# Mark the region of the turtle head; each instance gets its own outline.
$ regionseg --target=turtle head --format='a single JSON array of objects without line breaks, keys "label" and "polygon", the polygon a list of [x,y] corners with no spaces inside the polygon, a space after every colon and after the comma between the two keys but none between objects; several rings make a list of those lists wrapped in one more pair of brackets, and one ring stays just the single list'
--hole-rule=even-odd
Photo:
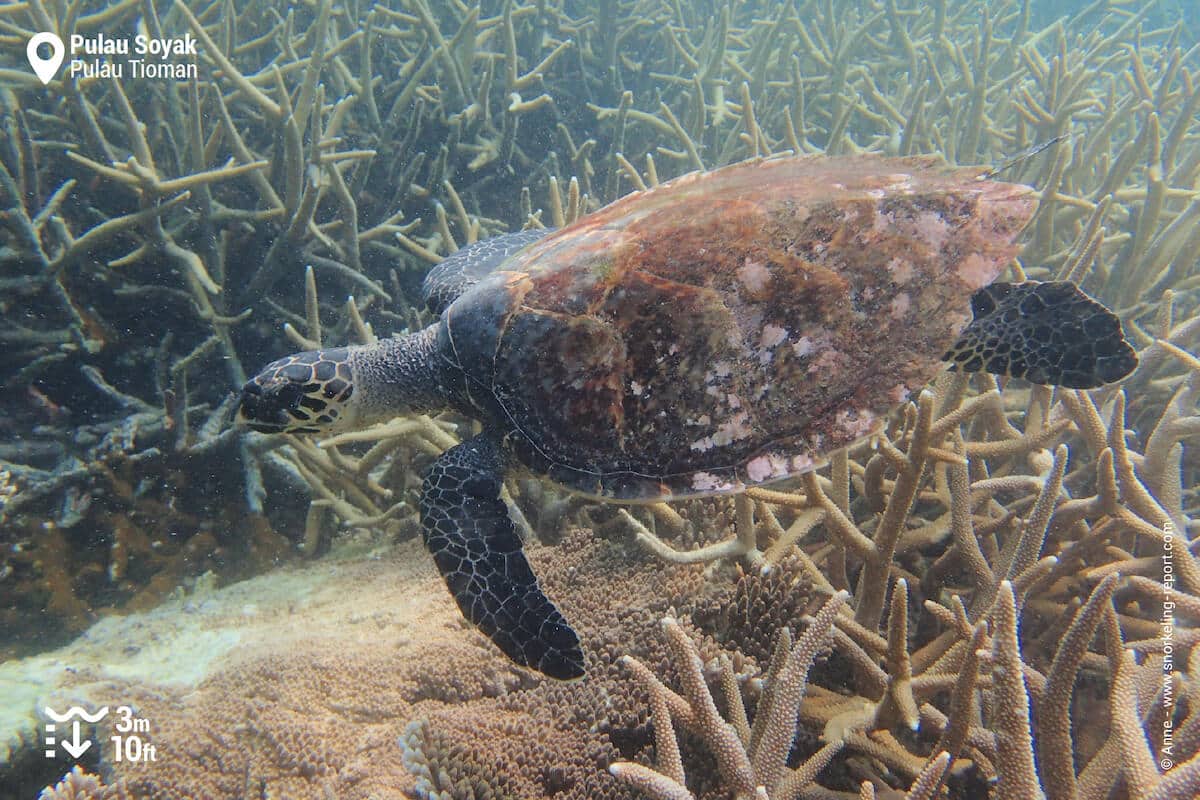
[{"label": "turtle head", "polygon": [[343,347],[297,353],[270,363],[242,387],[236,421],[262,433],[326,433],[347,427],[355,416],[349,403],[355,392],[350,360],[350,348]]}]

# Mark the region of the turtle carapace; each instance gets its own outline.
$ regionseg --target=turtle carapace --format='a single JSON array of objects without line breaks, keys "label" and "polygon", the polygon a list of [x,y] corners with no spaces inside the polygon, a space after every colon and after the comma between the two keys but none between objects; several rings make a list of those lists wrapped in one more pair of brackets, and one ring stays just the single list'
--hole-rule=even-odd
[{"label": "turtle carapace", "polygon": [[889,411],[921,388],[949,361],[958,368],[1007,374],[1040,383],[1086,388],[1121,379],[1137,362],[1115,316],[1067,282],[993,283],[1019,251],[1014,239],[1033,213],[1035,198],[1029,187],[981,179],[982,169],[950,168],[933,159],[861,156],[764,159],[678,178],[647,191],[634,193],[558,231],[528,231],[501,236],[461,249],[432,270],[424,283],[426,303],[440,318],[425,330],[371,344],[295,354],[270,364],[243,388],[239,419],[257,431],[315,433],[361,427],[407,412],[452,409],[481,421],[482,433],[442,454],[425,475],[419,508],[424,539],[461,611],[513,660],[560,679],[581,676],[586,661],[577,636],[537,583],[500,495],[505,472],[518,467],[598,499],[633,502],[735,492],[815,469],[833,452],[878,431]]}]

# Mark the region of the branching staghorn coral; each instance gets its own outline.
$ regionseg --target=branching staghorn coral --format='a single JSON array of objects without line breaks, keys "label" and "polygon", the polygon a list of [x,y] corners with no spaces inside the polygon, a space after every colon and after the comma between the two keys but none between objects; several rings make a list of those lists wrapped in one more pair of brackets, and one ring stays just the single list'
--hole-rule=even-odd
[{"label": "branching staghorn coral", "polygon": [[[993,770],[995,798],[1042,798],[1045,786],[1052,797],[1107,797],[1120,774],[1144,796],[1193,797],[1200,779],[1200,752],[1193,746],[1183,752],[1188,761],[1175,767],[1172,749],[1161,762],[1179,770],[1162,776],[1148,743],[1141,709],[1160,700],[1151,688],[1148,703],[1139,703],[1135,682],[1162,675],[1162,663],[1138,667],[1132,650],[1122,650],[1119,640],[1109,649],[1120,664],[1109,702],[1112,722],[1108,740],[1077,782],[1072,765],[1072,746],[1065,708],[1070,705],[1074,677],[1103,606],[1109,603],[1117,581],[1111,576],[1099,585],[1077,616],[1047,678],[1023,662],[1018,638],[1016,600],[1011,582],[1002,581],[987,623],[973,626],[960,672],[945,676],[940,683],[953,686],[950,717],[926,703],[921,708],[921,726],[943,730],[940,738],[931,739],[927,760],[905,750],[879,719],[886,700],[877,706],[873,724],[859,730],[872,714],[854,698],[805,685],[814,647],[831,632],[830,626],[845,594],[838,594],[812,622],[794,649],[785,627],[770,668],[763,677],[757,714],[747,718],[740,686],[722,655],[717,680],[728,718],[720,717],[693,644],[671,619],[663,624],[681,675],[682,697],[665,686],[641,662],[627,658],[625,663],[649,693],[654,724],[658,770],[635,763],[614,763],[612,773],[650,798],[695,798],[685,782],[675,724],[694,733],[712,752],[725,787],[737,797],[794,797],[803,790],[820,791],[816,778],[839,753],[858,751],[882,766],[884,771],[863,784],[865,796],[872,796],[886,773],[907,774],[913,782],[908,797],[934,797],[946,771],[960,760]],[[758,755],[773,740],[776,761],[786,763],[796,732],[797,709],[801,726],[823,726],[823,744],[798,769],[772,772]],[[1038,727],[1039,767],[1035,767],[1031,723],[1031,695],[1040,699],[1038,720],[1053,728],[1051,705],[1063,704],[1065,747],[1057,743],[1054,731]],[[858,647],[844,630],[834,637],[834,649]],[[986,688],[984,709],[972,708],[974,691]],[[982,711],[984,728],[968,722]],[[802,672],[785,670],[784,665],[805,664]],[[781,713],[778,698],[786,695],[790,702]],[[900,581],[897,596],[906,601]],[[1194,709],[1187,725],[1195,725]]]},{"label": "branching staghorn coral", "polygon": [[[1059,414],[1081,420],[1075,451],[1060,443],[1051,455],[1043,446],[1069,430],[1048,411],[1049,391],[999,392],[990,378],[976,378],[980,392],[963,402],[964,378],[948,373],[898,422],[899,430],[881,439],[863,462],[835,459],[828,480],[815,475],[804,480],[804,492],[751,491],[757,501],[753,540],[766,541],[764,563],[797,548],[812,585],[828,590],[855,588],[856,615],[839,618],[835,647],[849,662],[861,714],[842,718],[864,734],[919,728],[953,756],[970,758],[981,770],[1019,782],[1009,797],[1026,797],[1031,787],[1046,786],[1057,797],[1101,797],[1118,777],[1102,749],[1087,763],[1077,762],[1072,734],[1082,722],[1071,719],[1073,689],[1083,673],[1116,679],[1109,662],[1087,655],[1090,639],[1106,613],[1110,655],[1125,646],[1145,655],[1144,675],[1161,674],[1160,612],[1164,591],[1179,606],[1195,604],[1194,556],[1179,544],[1172,548],[1173,594],[1162,583],[1163,548],[1176,517],[1189,526],[1181,504],[1165,507],[1146,486],[1134,461],[1144,464],[1113,431],[1124,431],[1125,394],[1113,392],[1110,421],[1104,422],[1087,394],[1068,391]],[[1039,739],[1040,781],[1027,740],[1010,750],[995,750],[960,726],[972,716],[971,692],[989,682],[966,657],[979,649],[985,619],[992,624],[1009,581],[1026,619],[1024,650],[997,649],[992,660],[1005,656],[1026,673]],[[913,440],[925,437],[925,452],[941,452],[916,493],[916,508],[894,533],[886,529],[889,500],[904,488],[901,480]],[[877,633],[878,618],[863,620],[860,609],[886,601],[885,586],[865,582],[866,563],[880,539],[895,540],[894,582],[885,637]],[[856,708],[849,700],[840,709],[801,711],[802,723],[829,732],[832,718]],[[924,636],[912,640],[908,586],[925,596]],[[892,767],[914,776],[913,753],[890,738]],[[1194,703],[1185,689],[1174,689],[1168,713],[1194,715]],[[1194,652],[1191,633],[1179,628],[1172,645],[1183,650],[1180,665]],[[1088,435],[1097,458],[1071,470],[1071,453],[1086,453]],[[994,708],[1012,708],[1025,690],[1011,687]],[[1127,576],[1126,601],[1108,609],[1121,575]],[[1005,406],[1020,395],[1026,406],[1013,420]],[[1085,783],[1083,776],[1108,768],[1107,782]],[[1012,736],[1029,727],[1029,713],[1009,725]],[[838,564],[858,580],[839,586]],[[803,543],[820,525],[830,539]],[[835,497],[853,499],[844,512]],[[1077,773],[1084,790],[1071,791]],[[1170,469],[1185,469],[1177,459]]]},{"label": "branching staghorn coral", "polygon": [[[4,310],[34,309],[28,318],[6,312],[0,325],[0,370],[22,391],[5,400],[7,416],[19,428],[43,427],[19,450],[0,449],[7,478],[2,518],[33,531],[47,518],[66,531],[69,547],[45,548],[34,533],[17,536],[8,566],[57,597],[68,628],[79,629],[88,616],[66,610],[111,588],[62,586],[60,556],[91,541],[123,537],[104,515],[136,512],[136,501],[110,506],[106,476],[115,471],[135,486],[165,485],[184,498],[176,467],[233,479],[201,492],[250,511],[263,531],[284,530],[297,548],[311,553],[329,532],[329,514],[344,526],[396,532],[403,492],[420,465],[420,452],[447,446],[455,427],[442,420],[419,433],[381,432],[379,449],[349,455],[297,445],[282,451],[226,427],[232,398],[250,362],[316,341],[346,341],[422,325],[411,272],[478,238],[522,224],[535,210],[517,216],[517,196],[550,198],[547,223],[562,224],[590,206],[577,181],[545,167],[557,158],[517,129],[550,131],[549,145],[572,141],[565,126],[559,133],[548,89],[573,47],[570,38],[542,40],[533,33],[559,21],[559,12],[528,6],[488,13],[416,2],[387,6],[316,4],[281,12],[268,1],[231,8],[226,3],[124,4],[87,14],[37,1],[0,9],[5,53],[20,54],[32,32],[131,34],[139,22],[151,36],[192,34],[200,47],[190,80],[122,82],[60,75],[44,90],[15,59],[1,64],[0,192],[5,240],[0,255]],[[159,566],[130,571],[117,596],[128,597],[156,575],[168,590],[188,573],[166,568],[157,536],[118,547]],[[309,513],[265,498],[298,490],[314,495]],[[344,322],[325,331],[304,325],[345,302]],[[306,267],[316,271],[336,301],[307,292]],[[585,177],[589,145],[572,146],[574,163]],[[99,575],[116,563],[102,551],[90,558]],[[80,501],[66,510],[56,506],[64,491]],[[392,484],[384,487],[366,474],[374,467]]]},{"label": "branching staghorn coral", "polygon": [[[660,772],[636,763],[616,762],[609,769],[616,777],[650,797],[672,800],[695,800],[686,785],[673,720],[678,719],[707,741],[718,761],[720,771],[737,798],[790,798],[817,787],[814,779],[846,743],[839,740],[827,743],[795,770],[785,766],[795,733],[794,721],[811,665],[822,638],[828,637],[834,614],[845,598],[836,594],[811,624],[800,641],[793,648],[785,628],[768,674],[763,679],[766,689],[760,698],[754,725],[751,729],[736,680],[726,659],[722,659],[720,685],[732,720],[728,722],[717,715],[715,700],[705,682],[697,649],[672,619],[664,620],[664,628],[676,659],[682,662],[685,698],[663,685],[644,665],[632,658],[625,661],[650,694]],[[906,800],[928,800],[934,797],[951,760],[949,754],[942,750],[928,760],[905,795]],[[875,798],[874,784],[864,780],[861,789],[862,797]],[[774,785],[769,790],[765,782],[774,779]]]},{"label": "branching staghorn coral", "polygon": [[663,630],[679,668],[686,697],[680,697],[660,682],[646,666],[628,656],[625,662],[650,695],[657,749],[663,772],[657,772],[635,763],[615,762],[609,769],[615,776],[656,798],[693,798],[684,784],[684,774],[672,721],[677,719],[705,739],[723,777],[739,797],[753,797],[758,791],[775,800],[790,800],[809,784],[841,747],[841,742],[830,743],[796,770],[786,767],[796,730],[794,725],[810,667],[830,632],[835,616],[848,595],[841,593],[828,600],[793,648],[786,637],[781,638],[771,668],[764,680],[768,689],[761,698],[752,730],[728,659],[722,661],[722,684],[731,721],[721,718],[704,679],[701,661],[694,644],[673,619],[663,620]]},{"label": "branching staghorn coral", "polygon": [[[1010,170],[1045,190],[1018,275],[1078,280],[1118,305],[1142,348],[1143,368],[1120,390],[1092,394],[1003,386],[984,376],[973,383],[947,374],[866,451],[835,457],[827,471],[806,478],[797,490],[751,490],[729,538],[694,549],[671,547],[680,532],[660,515],[625,519],[647,550],[674,562],[738,559],[749,570],[799,556],[814,586],[827,591],[854,589],[854,619],[839,620],[841,647],[853,662],[857,690],[875,709],[860,727],[867,731],[911,727],[916,702],[922,724],[959,743],[950,754],[968,753],[989,775],[1009,774],[1009,796],[1024,797],[1041,785],[1058,796],[1101,797],[1117,778],[1117,763],[1098,755],[1086,764],[1073,762],[1071,698],[1081,675],[1113,685],[1116,661],[1084,656],[1106,597],[1125,598],[1105,628],[1143,653],[1158,647],[1155,605],[1164,595],[1162,553],[1173,537],[1173,582],[1178,594],[1195,599],[1196,553],[1178,543],[1195,537],[1196,319],[1194,250],[1187,250],[1198,162],[1195,91],[1184,50],[1175,48],[1185,29],[1163,30],[1131,44],[1121,39],[1144,27],[1147,11],[1112,17],[1086,35],[1073,34],[1066,20],[1038,33],[1020,27],[1029,21],[992,5],[977,29],[974,51],[950,43],[948,69],[934,59],[951,23],[940,6],[903,14],[890,2],[865,21],[849,3],[837,22],[826,8],[813,8],[815,22],[794,22],[810,57],[831,67],[858,48],[908,41],[915,68],[903,74],[921,100],[913,115],[896,114],[900,143],[876,139],[872,146],[904,152],[924,135],[946,154],[982,153],[986,141],[1015,150],[1062,133],[1068,137]],[[1057,728],[1040,741],[1040,780],[1026,744],[1000,752],[979,750],[962,727],[965,699],[940,708],[930,702],[947,690],[983,620],[990,619],[1005,580],[1010,581],[1027,623],[1025,652],[999,651],[1032,676],[1033,722]],[[876,83],[889,72],[851,67],[814,77],[811,82],[858,81],[857,97],[833,102],[830,150],[850,146],[848,117],[861,116],[888,96]],[[902,614],[893,594],[886,638],[879,633],[891,586],[915,588],[938,635],[896,647]],[[1179,791],[1190,771],[1156,791],[1157,775],[1146,771],[1141,778],[1144,793]],[[1055,638],[1072,624],[1072,608],[1092,598],[1069,646]],[[918,132],[925,115],[947,100],[958,110]],[[773,125],[760,114],[747,125],[746,143]],[[1175,695],[1168,713],[1191,713],[1192,704]],[[993,99],[978,84],[1005,73]],[[935,82],[911,80],[925,65],[939,73]],[[946,134],[963,131],[959,111],[974,120],[960,140]],[[887,39],[865,35],[873,25],[890,31]],[[892,743],[896,762],[914,754]],[[926,102],[930,90],[941,94],[932,108]],[[914,46],[925,35],[933,46]]]},{"label": "branching staghorn coral", "polygon": [[[162,352],[170,383],[141,399],[176,421],[175,441],[188,441],[190,407],[218,412],[223,392],[238,386],[247,352],[256,360],[292,344],[269,330],[304,319],[300,289],[306,264],[321,273],[321,285],[354,292],[356,310],[390,330],[419,324],[405,300],[407,268],[419,269],[464,243],[522,223],[560,224],[624,191],[694,168],[782,150],[843,152],[865,147],[900,153],[940,150],[953,159],[1002,159],[1049,133],[1071,129],[1074,150],[1064,142],[1019,167],[1021,178],[1048,172],[1057,187],[1038,220],[1048,264],[1080,271],[1099,258],[1098,275],[1130,238],[1102,232],[1105,224],[1134,224],[1153,258],[1140,272],[1186,271],[1187,183],[1197,170],[1187,120],[1196,103],[1181,29],[1150,29],[1147,14],[1083,15],[1078,34],[1066,22],[1032,32],[1027,9],[1018,4],[908,9],[894,5],[804,3],[792,10],[631,2],[594,21],[559,5],[434,6],[416,0],[396,6],[316,4],[281,15],[267,3],[245,6],[234,23],[222,20],[223,4],[181,3],[144,18],[151,32],[190,32],[200,40],[197,81],[151,85],[141,94],[97,81],[59,79],[39,98],[26,74],[9,71],[5,147],[15,262],[21,274],[55,275],[43,292],[61,325],[11,333],[31,346],[13,364],[48,389],[56,404],[83,362],[148,347],[143,338],[112,335],[114,304],[133,297],[191,321]],[[137,3],[59,21],[56,10],[37,2],[3,12],[13,42],[37,29],[119,30],[134,21]],[[269,486],[294,485],[296,476],[273,461],[264,479],[258,447],[238,447],[247,505],[257,511]],[[25,502],[46,497],[49,477],[22,465]],[[113,294],[89,307],[70,293],[94,293],[96,261]],[[1114,94],[1122,69],[1151,113]],[[1148,214],[1131,223],[1124,202],[1149,197]],[[70,115],[79,141],[56,140],[63,115]],[[1089,245],[1069,264],[1064,249],[1086,232]],[[133,377],[105,362],[102,373],[117,386]],[[356,338],[345,324],[325,333],[326,342]],[[1150,174],[1162,173],[1152,196],[1135,190]],[[1175,317],[1195,307],[1191,297],[1180,296]],[[66,480],[87,493],[87,472]],[[1139,120],[1144,130],[1115,158]],[[355,519],[373,519],[381,509],[362,508]],[[1118,202],[1098,203],[1106,185]],[[168,273],[148,268],[161,258]]]},{"label": "branching staghorn coral", "polygon": [[[565,3],[309,3],[284,12],[266,3],[182,3],[150,13],[138,2],[73,17],[37,0],[0,9],[6,53],[18,53],[32,30],[118,30],[142,16],[147,26],[200,38],[199,78],[135,92],[104,81],[59,79],[42,91],[18,64],[5,63],[0,188],[4,201],[3,288],[42,313],[30,322],[5,312],[0,328],[11,418],[57,431],[30,443],[48,455],[34,464],[4,453],[8,518],[55,519],[57,531],[23,534],[4,564],[25,579],[21,592],[81,621],[89,592],[66,581],[66,556],[83,541],[106,541],[85,582],[105,586],[172,541],[162,534],[142,537],[146,490],[164,475],[234,474],[219,496],[274,516],[262,539],[318,551],[332,518],[357,529],[408,530],[404,495],[425,453],[459,435],[461,420],[399,420],[353,440],[283,446],[221,433],[226,393],[239,384],[241,367],[314,342],[339,343],[421,325],[413,276],[460,245],[521,224],[557,225],[622,193],[698,168],[779,152],[940,152],[955,161],[1000,164],[1040,142],[1051,146],[1000,174],[1036,185],[1043,200],[1016,277],[1070,277],[1118,309],[1140,351],[1141,369],[1122,389],[1083,394],[947,376],[902,412],[874,449],[841,456],[801,485],[758,491],[735,503],[635,509],[639,538],[674,559],[738,559],[749,571],[798,559],[818,592],[851,591],[854,614],[839,616],[833,648],[851,679],[800,723],[821,733],[832,720],[851,737],[833,767],[862,771],[878,790],[920,782],[920,769],[967,770],[1076,797],[1099,797],[1120,780],[1147,796],[1184,796],[1196,742],[1194,637],[1181,627],[1174,645],[1177,766],[1160,779],[1151,773],[1135,729],[1162,725],[1152,694],[1164,660],[1159,633],[1166,523],[1171,523],[1177,612],[1196,603],[1197,457],[1197,179],[1200,169],[1195,31],[1163,19],[1153,4],[1102,3],[1039,28],[1036,4],[812,0],[786,5],[622,1],[590,16]],[[1035,775],[1023,749],[999,748],[989,728],[994,663],[1021,664],[1034,725],[1044,726]],[[994,622],[1007,579],[1013,586],[1019,650],[995,650]],[[197,556],[223,544],[210,532],[154,571],[169,590]],[[1113,693],[1136,694],[1140,721],[1074,700],[1079,692]],[[100,424],[79,442],[78,414],[100,403]],[[621,514],[601,535],[626,536],[632,524]],[[309,494],[308,502],[267,502],[292,488]],[[141,380],[136,364],[156,363],[157,382]],[[1138,653],[1132,667],[1116,656],[1116,642]],[[163,346],[160,319],[171,319],[174,337]],[[910,739],[915,705],[921,738]],[[1012,702],[1021,686],[999,687]]]}]

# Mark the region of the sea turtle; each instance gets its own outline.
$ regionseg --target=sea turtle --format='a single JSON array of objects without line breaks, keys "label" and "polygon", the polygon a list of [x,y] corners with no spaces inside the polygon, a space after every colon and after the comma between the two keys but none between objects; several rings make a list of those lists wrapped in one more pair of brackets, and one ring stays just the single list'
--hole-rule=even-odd
[{"label": "sea turtle", "polygon": [[582,675],[585,660],[576,634],[538,585],[500,495],[505,473],[518,466],[594,498],[627,503],[734,492],[817,468],[829,453],[879,431],[887,412],[931,380],[944,358],[964,370],[986,370],[1048,384],[1086,388],[1121,379],[1137,364],[1117,317],[1067,282],[993,283],[1020,249],[1013,242],[1036,205],[1029,187],[984,179],[982,169],[948,167],[933,159],[860,156],[758,160],[679,178],[624,198],[557,231],[532,230],[500,236],[463,248],[433,269],[424,282],[425,300],[439,319],[424,330],[370,344],[299,353],[271,363],[242,389],[239,418],[258,432],[318,433],[367,425],[409,411],[451,408],[482,422],[483,432],[440,455],[425,475],[419,507],[424,540],[462,612],[513,660],[562,680]]}]

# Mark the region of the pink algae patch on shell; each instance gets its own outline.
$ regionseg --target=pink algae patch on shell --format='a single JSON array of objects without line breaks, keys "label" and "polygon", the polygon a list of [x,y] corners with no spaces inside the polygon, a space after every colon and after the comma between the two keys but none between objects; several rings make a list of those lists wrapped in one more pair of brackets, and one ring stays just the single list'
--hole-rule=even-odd
[{"label": "pink algae patch on shell", "polygon": [[760,347],[758,358],[760,364],[766,365],[773,359],[773,349],[786,340],[789,332],[787,328],[772,324],[768,324],[763,328],[760,340]]},{"label": "pink algae patch on shell", "polygon": [[762,347],[769,348],[775,347],[787,339],[788,332],[787,328],[771,324],[767,324],[763,329],[761,341]]},{"label": "pink algae patch on shell", "polygon": [[809,374],[817,373],[824,371],[829,372],[841,368],[848,357],[833,347],[830,347],[819,352],[812,360],[808,369]]},{"label": "pink algae patch on shell", "polygon": [[971,321],[970,315],[956,312],[945,314],[945,322],[948,329],[956,332],[956,334],[961,333]]},{"label": "pink algae patch on shell", "polygon": [[736,395],[729,395],[730,407],[735,410],[726,421],[719,424],[716,431],[712,435],[701,438],[691,443],[690,448],[694,451],[704,452],[715,447],[725,447],[736,441],[744,440],[753,436],[755,431],[750,422],[748,413],[743,410],[736,410],[742,405]]},{"label": "pink algae patch on shell", "polygon": [[840,358],[840,354],[835,345],[834,340],[827,331],[810,328],[808,334],[800,336],[789,345],[796,357],[808,359],[809,371],[811,373],[819,369],[829,368],[838,365]]},{"label": "pink algae patch on shell", "polygon": [[977,253],[970,253],[957,268],[958,275],[965,285],[973,291],[991,283],[995,278],[1004,265],[985,258]]},{"label": "pink algae patch on shell", "polygon": [[911,262],[897,256],[892,258],[886,266],[893,279],[898,284],[902,284],[907,283],[912,280],[914,273],[914,268]]},{"label": "pink algae patch on shell", "polygon": [[760,483],[779,475],[786,474],[789,460],[773,454],[769,454],[756,457],[747,464],[746,470],[748,478],[753,482]]},{"label": "pink algae patch on shell", "polygon": [[895,319],[901,319],[907,315],[911,307],[911,296],[906,292],[898,295],[891,300],[891,316]]},{"label": "pink algae patch on shell", "polygon": [[769,269],[761,262],[753,260],[748,255],[737,271],[738,278],[751,294],[758,294],[765,290],[771,276]]},{"label": "pink algae patch on shell", "polygon": [[838,412],[836,416],[836,424],[844,432],[846,441],[862,438],[874,432],[879,418],[869,410],[856,408],[847,408]]},{"label": "pink algae patch on shell", "polygon": [[951,232],[951,226],[942,216],[933,211],[926,211],[919,214],[916,221],[916,233],[919,239],[924,242],[935,252],[940,251]]},{"label": "pink algae patch on shell", "polygon": [[799,340],[791,345],[794,353],[798,357],[804,357],[810,355],[816,348],[813,339],[807,336],[802,336]]},{"label": "pink algae patch on shell", "polygon": [[784,455],[778,452],[770,452],[755,457],[746,464],[746,479],[753,484],[759,484],[777,480],[811,471],[818,467],[818,463],[807,454]]},{"label": "pink algae patch on shell", "polygon": [[697,492],[702,493],[719,493],[731,491],[739,488],[733,483],[709,472],[696,472],[692,477],[692,489]]}]

